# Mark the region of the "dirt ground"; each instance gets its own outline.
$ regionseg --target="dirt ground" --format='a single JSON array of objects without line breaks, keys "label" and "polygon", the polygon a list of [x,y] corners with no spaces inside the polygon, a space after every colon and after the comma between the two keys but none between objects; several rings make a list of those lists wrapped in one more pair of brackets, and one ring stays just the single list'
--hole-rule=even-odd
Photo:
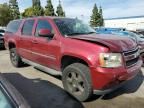
[{"label": "dirt ground", "polygon": [[21,68],[14,68],[11,64],[9,59],[9,55],[8,51],[4,50],[0,50],[0,71],[19,91],[33,108],[83,108],[81,107],[90,108],[144,108],[144,81],[144,68],[142,68],[139,74],[133,79],[127,82],[124,86],[113,92],[104,96],[98,96],[94,95],[91,100],[87,102],[81,103],[71,96],[64,91],[62,85],[61,78],[57,78],[55,77],[40,71],[36,69],[31,66],[29,66]]}]

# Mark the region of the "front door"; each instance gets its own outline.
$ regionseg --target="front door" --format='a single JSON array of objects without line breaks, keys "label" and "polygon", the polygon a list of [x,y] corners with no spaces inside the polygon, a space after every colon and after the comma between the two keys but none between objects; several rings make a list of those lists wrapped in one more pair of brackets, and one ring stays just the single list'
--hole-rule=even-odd
[{"label": "front door", "polygon": [[32,54],[34,58],[37,63],[47,67],[50,68],[57,70],[59,69],[60,47],[60,43],[56,38],[56,33],[53,38],[44,37],[40,37],[38,33],[40,29],[48,29],[52,32],[54,33],[54,31],[51,25],[47,19],[39,19],[37,22],[37,24],[35,32],[35,37],[33,39],[32,52],[33,52]]}]

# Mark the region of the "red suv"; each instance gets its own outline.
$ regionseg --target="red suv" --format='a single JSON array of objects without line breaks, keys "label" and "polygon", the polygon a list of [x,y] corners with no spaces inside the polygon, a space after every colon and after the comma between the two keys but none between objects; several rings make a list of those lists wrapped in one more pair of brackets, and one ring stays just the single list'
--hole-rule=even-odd
[{"label": "red suv", "polygon": [[48,17],[37,17],[35,18],[31,18],[11,21],[8,25],[5,35],[5,46],[9,49],[10,53],[10,57],[12,64],[16,67],[22,66],[23,62],[34,66],[53,75],[61,75],[64,88],[71,94],[75,96],[78,100],[84,101],[88,99],[92,94],[104,94],[109,92],[113,90],[118,87],[126,81],[136,76],[140,69],[142,64],[142,61],[139,56],[139,49],[137,45],[132,39],[126,38],[110,35],[100,35],[96,34],[94,30],[89,26],[85,24],[81,21],[77,19],[66,18]]}]

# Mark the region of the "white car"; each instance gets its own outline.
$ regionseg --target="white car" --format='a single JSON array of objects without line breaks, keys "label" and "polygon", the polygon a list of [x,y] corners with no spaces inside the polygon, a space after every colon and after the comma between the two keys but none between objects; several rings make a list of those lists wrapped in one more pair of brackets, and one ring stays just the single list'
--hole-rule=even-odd
[{"label": "white car", "polygon": [[0,48],[5,48],[4,45],[4,36],[5,30],[1,29],[0,30]]},{"label": "white car", "polygon": [[4,29],[0,29],[0,34],[3,36],[5,32],[5,30]]}]

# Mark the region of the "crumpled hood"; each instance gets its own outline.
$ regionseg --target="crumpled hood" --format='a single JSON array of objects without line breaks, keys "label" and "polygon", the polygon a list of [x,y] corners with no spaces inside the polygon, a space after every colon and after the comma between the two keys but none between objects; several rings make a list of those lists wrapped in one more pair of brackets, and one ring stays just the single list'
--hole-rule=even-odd
[{"label": "crumpled hood", "polygon": [[108,47],[112,52],[122,52],[131,50],[135,48],[136,48],[137,45],[135,41],[134,43],[134,40],[130,39],[131,38],[117,36],[113,35],[109,35],[105,34],[104,35],[96,34],[93,34],[89,35],[85,35],[75,36],[71,36],[68,38],[79,39],[77,40],[82,40],[90,42],[94,42],[99,43],[103,45]]}]

